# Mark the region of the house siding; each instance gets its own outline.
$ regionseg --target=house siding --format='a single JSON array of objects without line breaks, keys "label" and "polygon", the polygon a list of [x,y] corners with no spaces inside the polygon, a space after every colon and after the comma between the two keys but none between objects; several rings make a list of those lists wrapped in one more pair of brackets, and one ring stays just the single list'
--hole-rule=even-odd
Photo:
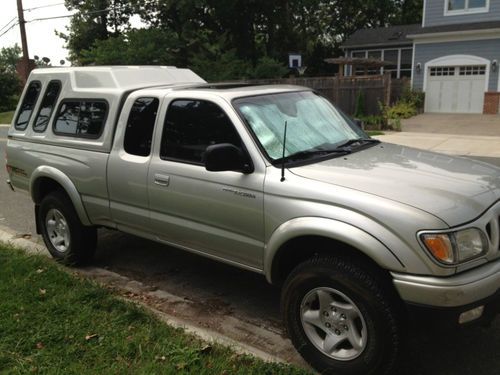
[{"label": "house siding", "polygon": [[490,0],[489,11],[482,13],[474,13],[463,15],[444,15],[445,5],[446,0],[426,0],[425,13],[424,21],[425,21],[424,27],[439,26],[449,24],[456,24],[471,23],[492,21],[496,21],[500,20],[500,0]]},{"label": "house siding", "polygon": [[[415,56],[413,70],[413,88],[416,90],[423,90],[424,77],[427,73],[424,68],[426,63],[431,60],[442,57],[452,55],[471,55],[481,57],[491,61],[494,60],[500,61],[500,39],[492,39],[490,40],[482,40],[454,42],[419,44],[415,44]],[[499,91],[498,83],[499,81],[499,68],[494,72],[490,71],[488,87],[490,91]],[[416,73],[416,64],[421,63],[421,73]]]}]

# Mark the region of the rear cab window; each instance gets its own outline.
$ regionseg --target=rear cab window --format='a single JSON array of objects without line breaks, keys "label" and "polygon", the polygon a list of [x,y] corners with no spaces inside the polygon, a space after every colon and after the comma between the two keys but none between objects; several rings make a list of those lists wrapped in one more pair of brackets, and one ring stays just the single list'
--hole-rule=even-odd
[{"label": "rear cab window", "polygon": [[50,81],[46,89],[39,109],[36,117],[33,124],[33,130],[40,133],[45,131],[49,122],[54,108],[60,93],[61,89],[61,81]]},{"label": "rear cab window", "polygon": [[24,131],[27,127],[30,120],[41,90],[41,83],[38,81],[32,81],[29,85],[24,96],[18,115],[15,122],[15,129],[20,131]]},{"label": "rear cab window", "polygon": [[135,100],[130,112],[127,123],[124,140],[124,149],[128,154],[140,156],[149,156],[151,151],[152,138],[159,105],[159,99],[152,97],[143,97]]},{"label": "rear cab window", "polygon": [[53,129],[54,134],[64,136],[87,138],[98,139],[102,133],[106,121],[108,109],[108,105],[106,101],[101,99],[69,99],[61,102],[55,120],[54,118]]}]

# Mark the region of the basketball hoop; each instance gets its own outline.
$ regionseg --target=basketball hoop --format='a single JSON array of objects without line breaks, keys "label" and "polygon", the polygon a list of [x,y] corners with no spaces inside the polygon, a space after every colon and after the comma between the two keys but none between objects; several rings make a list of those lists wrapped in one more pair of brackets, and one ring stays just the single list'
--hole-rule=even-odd
[{"label": "basketball hoop", "polygon": [[304,75],[305,71],[307,70],[307,66],[300,66],[302,67],[297,67],[296,69],[300,76]]}]

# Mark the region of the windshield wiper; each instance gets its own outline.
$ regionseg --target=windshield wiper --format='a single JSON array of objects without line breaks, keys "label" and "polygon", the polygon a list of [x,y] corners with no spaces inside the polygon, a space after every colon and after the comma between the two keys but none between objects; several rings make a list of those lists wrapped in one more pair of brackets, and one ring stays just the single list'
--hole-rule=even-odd
[{"label": "windshield wiper", "polygon": [[275,162],[292,161],[303,160],[319,156],[325,156],[333,154],[340,155],[345,155],[351,153],[351,150],[342,148],[337,148],[333,149],[326,150],[322,149],[315,149],[300,151],[296,153],[286,156],[286,157],[275,160]]},{"label": "windshield wiper", "polygon": [[356,139],[352,139],[345,142],[341,144],[337,147],[337,149],[341,149],[358,144],[359,144],[359,146],[367,144],[375,144],[380,143],[380,141],[376,139],[368,138],[360,138]]}]

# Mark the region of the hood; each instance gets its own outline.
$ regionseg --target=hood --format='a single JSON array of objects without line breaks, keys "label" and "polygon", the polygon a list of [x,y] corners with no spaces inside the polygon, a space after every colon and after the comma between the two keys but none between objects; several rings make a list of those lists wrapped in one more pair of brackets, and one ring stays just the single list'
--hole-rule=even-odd
[{"label": "hood", "polygon": [[450,226],[456,226],[475,219],[500,198],[500,168],[489,164],[465,158],[451,156],[390,144],[382,143],[348,155],[309,165],[290,169],[291,172],[302,177],[316,180],[361,191],[403,203],[425,211],[443,220]]}]

